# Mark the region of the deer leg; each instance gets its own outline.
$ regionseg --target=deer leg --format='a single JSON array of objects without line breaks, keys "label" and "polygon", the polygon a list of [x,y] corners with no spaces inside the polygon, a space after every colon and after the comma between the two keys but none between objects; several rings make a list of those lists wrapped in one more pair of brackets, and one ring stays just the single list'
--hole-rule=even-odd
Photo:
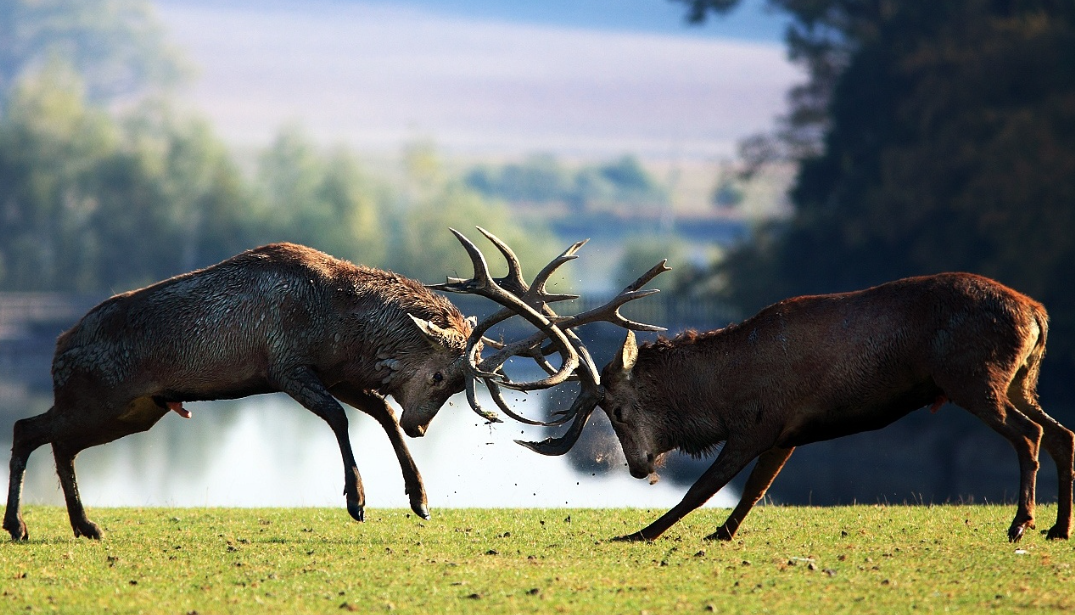
[{"label": "deer leg", "polygon": [[1011,400],[1021,411],[1042,428],[1041,445],[1057,465],[1058,481],[1058,507],[1056,524],[1047,531],[1047,539],[1067,539],[1071,536],[1072,524],[1073,475],[1073,461],[1075,461],[1075,435],[1043,411],[1033,396],[1020,389],[1009,395]]},{"label": "deer leg", "polygon": [[426,493],[420,473],[405,443],[401,429],[392,409],[381,396],[353,388],[349,385],[337,385],[331,389],[331,393],[339,399],[374,418],[382,426],[392,445],[400,465],[405,483],[405,492],[409,497],[411,509],[422,519],[430,519]]},{"label": "deer leg", "polygon": [[53,442],[53,450],[57,471],[64,494],[70,522],[76,538],[82,536],[93,539],[100,539],[102,535],[100,528],[87,517],[79,495],[75,473],[74,460],[81,448],[71,447],[63,441]]},{"label": "deer leg", "polygon": [[9,532],[15,541],[28,540],[28,532],[21,515],[21,497],[25,471],[28,459],[32,452],[49,441],[49,429],[47,424],[51,419],[49,412],[33,417],[19,420],[14,423],[12,453],[9,468],[9,491],[3,524],[3,528]]},{"label": "deer leg", "polygon": [[764,495],[794,450],[794,447],[786,448],[775,447],[766,451],[760,455],[746,482],[740,501],[723,525],[712,534],[706,537],[707,540],[721,540],[728,541],[732,539],[744,519],[753,507]]},{"label": "deer leg", "polygon": [[1014,405],[1005,399],[1000,403],[994,398],[981,403],[964,405],[955,400],[960,405],[972,412],[1009,441],[1015,450],[1019,461],[1020,471],[1020,488],[1017,512],[1009,529],[1008,536],[1011,542],[1019,541],[1027,529],[1034,529],[1035,493],[1036,477],[1039,466],[1038,455],[1043,428],[1018,410]]},{"label": "deer leg", "polygon": [[755,448],[747,449],[735,447],[729,439],[714,462],[689,489],[681,501],[666,513],[648,526],[633,534],[616,538],[619,541],[631,541],[654,540],[683,517],[703,504],[722,488],[754,458],[759,454]]},{"label": "deer leg", "polygon": [[348,422],[344,409],[331,395],[310,367],[300,366],[284,374],[276,376],[275,380],[279,388],[312,412],[327,422],[337,438],[344,466],[344,493],[349,514],[358,521],[363,521],[365,500],[361,479],[348,436]]}]

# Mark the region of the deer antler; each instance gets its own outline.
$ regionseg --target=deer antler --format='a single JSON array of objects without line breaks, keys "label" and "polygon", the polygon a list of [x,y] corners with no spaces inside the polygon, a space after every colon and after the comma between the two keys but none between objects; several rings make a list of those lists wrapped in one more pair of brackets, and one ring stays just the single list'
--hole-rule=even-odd
[{"label": "deer antler", "polygon": [[[573,445],[590,415],[603,396],[598,370],[584,345],[571,328],[601,320],[634,330],[659,331],[663,328],[630,320],[619,314],[619,308],[628,302],[659,291],[639,289],[657,275],[669,269],[663,260],[606,304],[572,317],[561,317],[550,307],[550,303],[579,298],[575,295],[549,293],[546,287],[551,276],[564,264],[577,258],[577,252],[587,241],[577,242],[547,264],[528,286],[525,281],[519,259],[507,244],[483,228],[476,227],[502,253],[508,265],[508,274],[501,278],[492,278],[485,258],[479,249],[460,232],[450,229],[470,256],[475,273],[471,279],[450,278],[429,288],[450,292],[477,294],[491,299],[504,307],[476,324],[468,340],[464,359],[468,365],[467,390],[468,403],[475,412],[487,419],[494,415],[482,409],[477,402],[475,382],[479,379],[485,383],[495,403],[508,416],[527,425],[556,426],[574,420],[565,436],[540,443],[520,443],[542,454],[563,454]],[[582,391],[569,410],[558,413],[561,417],[550,421],[538,421],[521,416],[514,412],[503,398],[501,387],[525,391],[551,388],[569,379],[581,381]],[[539,330],[525,339],[499,345],[498,351],[488,358],[481,358],[485,334],[490,328],[514,316],[523,317]],[[515,356],[532,358],[548,375],[541,380],[512,382],[501,370],[506,362]],[[553,367],[544,357],[556,353],[561,354],[560,368]]]},{"label": "deer antler", "polygon": [[[598,373],[591,360],[588,360],[580,377],[581,391],[568,410],[563,412],[562,422],[573,419],[572,424],[566,432],[557,438],[550,437],[539,442],[516,440],[517,443],[543,455],[556,456],[565,454],[577,441],[582,431],[596,407],[604,398],[604,390],[600,383]],[[618,295],[605,305],[588,311],[575,317],[562,320],[557,326],[572,327],[591,322],[604,321],[619,325],[629,329],[651,331],[663,331],[664,328],[637,322],[624,318],[617,310],[629,301],[660,292],[655,289],[644,291],[638,290],[659,274],[669,270],[667,260],[663,260],[622,290]]]},{"label": "deer antler", "polygon": [[[555,317],[547,303],[576,297],[572,295],[551,295],[545,292],[545,283],[557,267],[577,257],[573,254],[583,243],[576,243],[546,267],[533,286],[528,286],[523,279],[518,258],[506,243],[484,229],[477,227],[501,251],[509,265],[508,275],[497,280],[492,277],[483,254],[468,238],[454,229],[450,229],[467,251],[474,268],[474,277],[470,279],[450,278],[446,283],[429,286],[442,291],[476,294],[487,297],[505,307],[478,323],[468,339],[464,357],[469,369],[467,390],[469,403],[475,412],[488,419],[490,414],[479,407],[475,396],[473,380],[478,377],[485,382],[498,406],[510,416],[523,422],[533,422],[512,412],[500,392],[498,384],[521,390],[532,390],[550,388],[568,379],[578,365],[579,356],[573,345],[560,329],[556,328],[543,312]],[[511,356],[533,356],[532,347],[547,338],[551,339],[554,347],[561,355],[561,366],[544,379],[530,382],[511,383],[499,370]],[[494,357],[484,360],[480,358],[483,336],[493,326],[515,315],[523,316],[542,332],[535,341],[525,345],[517,343],[504,345]]]}]

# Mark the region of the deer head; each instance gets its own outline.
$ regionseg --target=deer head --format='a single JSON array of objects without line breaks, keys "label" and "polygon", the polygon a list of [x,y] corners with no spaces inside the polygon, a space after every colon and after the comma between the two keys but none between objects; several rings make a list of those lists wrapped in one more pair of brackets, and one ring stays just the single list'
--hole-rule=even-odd
[{"label": "deer head", "polygon": [[428,344],[423,352],[412,352],[403,359],[388,359],[382,362],[390,371],[386,379],[393,396],[403,409],[399,425],[410,437],[421,437],[444,403],[453,395],[463,390],[466,373],[466,367],[462,357],[468,333],[474,323],[469,319],[463,320],[454,327],[449,328],[441,327],[430,321],[408,314],[421,336]]}]

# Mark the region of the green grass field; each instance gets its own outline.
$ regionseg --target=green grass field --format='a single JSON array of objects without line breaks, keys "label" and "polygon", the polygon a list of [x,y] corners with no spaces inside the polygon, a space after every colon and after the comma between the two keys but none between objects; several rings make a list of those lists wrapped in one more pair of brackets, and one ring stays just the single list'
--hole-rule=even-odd
[{"label": "green grass field", "polygon": [[[63,508],[32,506],[23,511],[32,536],[28,543],[0,543],[0,613],[144,613],[189,614],[386,612],[455,613],[660,613],[1007,612],[1052,613],[1075,610],[1075,542],[1047,541],[1036,531],[1014,546],[1005,537],[1014,506],[861,506],[830,508],[765,506],[754,510],[733,543],[703,541],[728,511],[699,509],[654,543],[617,543],[607,539],[639,529],[663,510],[482,509],[435,509],[433,521],[421,521],[407,511],[371,509],[364,525],[352,521],[342,509],[90,509],[90,516],[107,531],[103,542],[72,538]],[[1056,506],[1039,508],[1039,528],[1051,526]]]}]

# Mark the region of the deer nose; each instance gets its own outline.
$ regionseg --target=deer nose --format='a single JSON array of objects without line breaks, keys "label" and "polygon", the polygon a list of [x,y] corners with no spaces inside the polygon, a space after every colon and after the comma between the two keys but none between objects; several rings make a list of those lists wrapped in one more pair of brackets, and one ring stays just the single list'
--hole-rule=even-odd
[{"label": "deer nose", "polygon": [[415,425],[403,427],[405,432],[409,437],[415,438],[423,437],[425,433],[426,429],[426,425]]}]

